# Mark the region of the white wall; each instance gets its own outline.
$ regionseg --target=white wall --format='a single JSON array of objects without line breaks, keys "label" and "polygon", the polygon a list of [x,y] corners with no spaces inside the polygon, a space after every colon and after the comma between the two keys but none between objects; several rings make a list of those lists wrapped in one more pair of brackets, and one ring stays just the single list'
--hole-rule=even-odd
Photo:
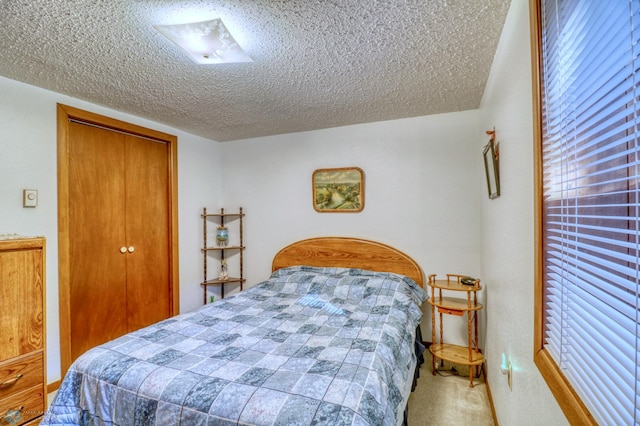
[{"label": "white wall", "polygon": [[[56,103],[61,103],[172,134],[178,136],[179,233],[180,253],[180,310],[185,311],[200,305],[203,297],[198,283],[203,279],[200,253],[201,235],[199,215],[202,207],[221,199],[219,143],[191,135],[166,126],[64,96],[11,80],[0,77],[0,204],[0,233],[16,233],[24,235],[41,235],[47,238],[46,268],[47,292],[47,371],[49,383],[60,379],[58,300],[57,212]],[[26,188],[38,190],[39,202],[35,209],[22,207],[22,190]]]},{"label": "white wall", "polygon": [[[480,275],[481,225],[479,211],[483,193],[477,182],[483,178],[482,158],[478,150],[478,111],[463,112],[358,125],[247,140],[223,144],[223,171],[224,204],[213,207],[245,208],[246,275],[250,286],[268,277],[273,256],[281,247],[298,240],[318,236],[349,236],[366,238],[392,245],[416,259],[426,274],[456,272],[472,275]],[[311,180],[314,169],[359,166],[365,173],[365,207],[361,213],[318,213],[313,209]],[[466,325],[454,319],[450,326],[446,322],[448,337],[455,342],[466,342]],[[430,312],[424,303],[423,334],[430,341]]]},{"label": "white wall", "polygon": [[[495,128],[500,150],[501,197],[495,200],[484,199],[482,203],[482,251],[483,279],[486,284],[487,314],[486,354],[490,388],[500,425],[560,425],[568,423],[533,362],[534,239],[533,143],[531,67],[528,0],[513,0],[500,41],[480,110],[480,122],[484,129]],[[506,354],[513,364],[513,386],[510,392],[506,378],[500,372],[501,353]],[[485,137],[478,146],[487,142]]]}]

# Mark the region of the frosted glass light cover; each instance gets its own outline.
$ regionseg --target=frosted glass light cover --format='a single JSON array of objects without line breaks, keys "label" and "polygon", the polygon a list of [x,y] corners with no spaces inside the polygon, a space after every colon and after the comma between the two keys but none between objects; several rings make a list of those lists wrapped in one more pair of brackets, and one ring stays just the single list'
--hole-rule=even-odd
[{"label": "frosted glass light cover", "polygon": [[174,25],[156,25],[154,28],[189,54],[193,61],[200,64],[207,64],[230,63],[252,62],[252,59],[242,50],[233,37],[228,31],[221,19],[217,18],[212,20],[193,23]]}]

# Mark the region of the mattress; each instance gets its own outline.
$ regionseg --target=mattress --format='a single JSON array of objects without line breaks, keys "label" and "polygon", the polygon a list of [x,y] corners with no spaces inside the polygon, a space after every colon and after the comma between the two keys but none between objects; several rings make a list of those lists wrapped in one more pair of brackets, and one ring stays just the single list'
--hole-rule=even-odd
[{"label": "mattress", "polygon": [[401,275],[356,269],[295,266],[278,270],[267,280],[243,292],[128,334],[86,352],[71,365],[41,425],[79,424],[84,425],[232,425],[236,424],[259,425],[400,425],[414,378],[415,361],[415,331],[420,321],[424,291],[411,279]]}]

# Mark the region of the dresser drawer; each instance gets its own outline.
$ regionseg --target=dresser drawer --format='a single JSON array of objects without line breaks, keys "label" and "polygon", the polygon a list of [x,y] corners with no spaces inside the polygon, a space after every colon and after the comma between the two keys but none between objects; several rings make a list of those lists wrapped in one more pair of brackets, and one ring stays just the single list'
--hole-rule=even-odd
[{"label": "dresser drawer", "polygon": [[43,415],[45,407],[44,402],[45,397],[44,390],[44,385],[41,384],[14,394],[6,398],[0,398],[0,426],[10,425],[10,426],[23,424]]},{"label": "dresser drawer", "polygon": [[16,393],[35,386],[44,384],[44,376],[43,353],[40,351],[35,353],[14,358],[0,364],[0,401]]}]

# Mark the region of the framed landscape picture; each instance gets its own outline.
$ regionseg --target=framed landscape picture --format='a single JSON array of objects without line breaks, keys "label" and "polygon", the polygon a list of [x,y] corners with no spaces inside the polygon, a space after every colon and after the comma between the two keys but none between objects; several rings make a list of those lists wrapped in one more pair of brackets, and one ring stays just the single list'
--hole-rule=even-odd
[{"label": "framed landscape picture", "polygon": [[314,171],[312,177],[313,197],[314,209],[319,212],[359,212],[363,210],[364,206],[364,173],[360,168],[354,167],[342,168],[319,169]]}]

